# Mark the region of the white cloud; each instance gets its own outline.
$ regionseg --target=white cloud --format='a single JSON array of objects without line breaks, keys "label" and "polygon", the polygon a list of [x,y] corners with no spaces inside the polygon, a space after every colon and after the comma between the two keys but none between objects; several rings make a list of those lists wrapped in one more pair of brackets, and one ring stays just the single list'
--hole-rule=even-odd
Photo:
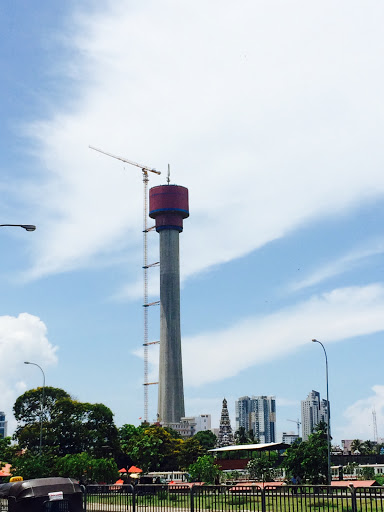
[{"label": "white cloud", "polygon": [[16,425],[12,415],[12,409],[16,398],[29,387],[34,388],[42,386],[43,380],[40,370],[36,367],[34,372],[32,366],[23,365],[25,361],[35,362],[44,369],[57,363],[57,358],[56,354],[57,348],[50,343],[47,337],[47,329],[45,324],[37,317],[27,313],[21,313],[17,317],[5,316],[0,317],[0,387],[1,391],[0,404],[0,410],[4,410],[8,422],[9,436],[13,431]]},{"label": "white cloud", "polygon": [[315,337],[328,343],[336,342],[356,336],[378,332],[384,330],[384,318],[382,313],[384,308],[384,287],[381,283],[368,286],[336,289],[279,311],[270,315],[244,318],[228,329],[203,333],[183,340],[183,367],[185,383],[190,386],[199,386],[237,375],[246,368],[279,358],[307,343]]},{"label": "white cloud", "polygon": [[[327,0],[319,6],[302,0],[235,3],[167,0],[158,4],[148,1],[137,4],[126,1],[106,4],[105,10],[76,16],[67,39],[73,50],[65,72],[77,81],[67,85],[68,98],[46,119],[38,120],[29,127],[42,173],[39,185],[30,189],[30,199],[41,208],[36,222],[44,235],[35,237],[34,264],[29,276],[35,277],[85,266],[96,259],[101,264],[125,250],[133,262],[141,258],[142,190],[140,170],[89,150],[88,143],[162,170],[171,162],[172,180],[190,188],[191,218],[186,220],[182,243],[184,255],[182,270],[183,278],[210,267],[237,258],[315,218],[340,212],[384,193],[383,158],[380,135],[383,126],[382,89],[383,69],[377,65],[383,50],[382,29],[378,22],[384,11],[382,3],[375,1],[363,13],[356,2]],[[153,186],[165,181],[164,177],[150,181]]]},{"label": "white cloud", "polygon": [[371,246],[366,248],[355,250],[349,253],[333,262],[319,269],[315,272],[302,280],[294,283],[290,286],[290,289],[296,291],[315,285],[328,279],[335,276],[349,271],[361,264],[367,259],[384,252],[384,243],[381,241],[377,241],[372,244],[366,244]]},{"label": "white cloud", "polygon": [[365,399],[358,400],[349,406],[344,412],[345,423],[339,430],[344,439],[349,439],[374,440],[373,437],[374,430],[373,425],[373,411],[376,411],[376,419],[377,425],[382,425],[384,422],[384,385],[376,385],[372,387],[373,394]]}]

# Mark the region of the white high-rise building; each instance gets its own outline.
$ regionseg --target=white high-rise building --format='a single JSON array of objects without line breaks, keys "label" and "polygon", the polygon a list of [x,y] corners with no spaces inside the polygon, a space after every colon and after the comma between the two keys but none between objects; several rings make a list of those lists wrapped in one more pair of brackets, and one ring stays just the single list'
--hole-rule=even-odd
[{"label": "white high-rise building", "polygon": [[253,396],[251,397],[245,396],[240,398],[235,402],[236,416],[236,430],[243,426],[246,432],[253,431],[253,435],[260,440],[260,443],[268,443],[276,441],[276,402],[274,396]]},{"label": "white high-rise building", "polygon": [[316,391],[312,390],[309,394],[306,400],[301,400],[301,410],[302,432],[302,437],[303,441],[308,440],[309,435],[313,433],[317,425],[323,420],[327,425],[328,421],[328,405],[327,400],[320,399],[320,393]]}]

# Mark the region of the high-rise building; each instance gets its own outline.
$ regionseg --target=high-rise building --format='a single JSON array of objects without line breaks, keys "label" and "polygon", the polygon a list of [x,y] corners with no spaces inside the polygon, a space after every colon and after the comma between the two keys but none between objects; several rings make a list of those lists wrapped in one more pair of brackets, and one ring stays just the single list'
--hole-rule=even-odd
[{"label": "high-rise building", "polygon": [[250,398],[249,396],[245,396],[238,399],[235,404],[236,414],[236,429],[243,427],[247,433],[252,430],[254,437],[259,439],[260,443],[265,443],[276,442],[276,401],[274,396],[253,396]]},{"label": "high-rise building", "polygon": [[7,437],[7,422],[5,419],[5,413],[1,411],[0,412],[0,438],[4,438]]},{"label": "high-rise building", "polygon": [[302,438],[305,442],[314,431],[316,426],[322,421],[328,424],[328,409],[329,405],[327,400],[321,399],[319,392],[312,390],[309,394],[306,400],[302,400],[301,404]]},{"label": "high-rise building", "polygon": [[225,397],[223,400],[219,431],[217,439],[217,447],[223,447],[233,445],[234,441],[233,436],[227,405]]}]

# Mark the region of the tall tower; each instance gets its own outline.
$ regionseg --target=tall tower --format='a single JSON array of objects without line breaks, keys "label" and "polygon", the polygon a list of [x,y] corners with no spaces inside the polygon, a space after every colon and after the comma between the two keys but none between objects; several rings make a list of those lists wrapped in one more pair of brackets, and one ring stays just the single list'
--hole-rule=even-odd
[{"label": "tall tower", "polygon": [[217,447],[221,447],[233,445],[234,441],[233,436],[227,405],[226,398],[223,399],[221,417],[220,421],[219,432],[217,440]]},{"label": "tall tower", "polygon": [[178,423],[185,415],[182,367],[180,317],[180,282],[179,259],[179,234],[183,229],[183,219],[189,217],[188,188],[169,184],[151,188],[149,194],[149,217],[156,219],[156,229],[160,237],[160,350],[159,373],[158,419],[162,424]]}]

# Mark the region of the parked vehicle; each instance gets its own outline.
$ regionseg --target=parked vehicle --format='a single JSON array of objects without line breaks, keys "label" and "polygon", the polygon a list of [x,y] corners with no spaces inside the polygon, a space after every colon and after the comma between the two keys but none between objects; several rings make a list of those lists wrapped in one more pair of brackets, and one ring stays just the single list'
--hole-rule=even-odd
[{"label": "parked vehicle", "polygon": [[83,505],[83,494],[80,485],[76,480],[69,478],[54,477],[28,480],[2,484],[0,486],[0,510],[10,512],[81,512],[84,510]]}]

